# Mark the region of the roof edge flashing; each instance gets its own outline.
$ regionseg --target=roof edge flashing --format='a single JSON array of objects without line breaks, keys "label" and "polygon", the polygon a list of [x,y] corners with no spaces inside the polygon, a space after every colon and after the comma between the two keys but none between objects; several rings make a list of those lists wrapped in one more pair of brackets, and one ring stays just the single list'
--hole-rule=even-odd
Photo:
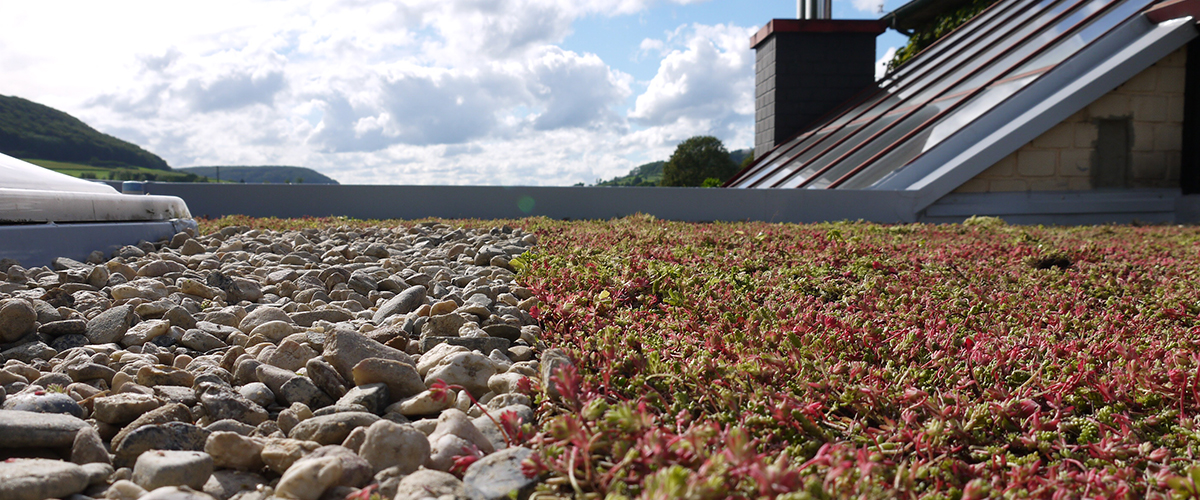
[{"label": "roof edge flashing", "polygon": [[1155,23],[1160,23],[1171,20],[1190,16],[1193,20],[1200,21],[1200,0],[1172,0],[1155,6],[1147,10],[1145,13],[1146,18]]}]

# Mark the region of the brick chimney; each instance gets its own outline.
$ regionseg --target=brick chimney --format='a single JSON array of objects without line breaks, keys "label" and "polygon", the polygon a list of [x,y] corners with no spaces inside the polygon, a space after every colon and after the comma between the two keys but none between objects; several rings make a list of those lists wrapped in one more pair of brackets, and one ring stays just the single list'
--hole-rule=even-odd
[{"label": "brick chimney", "polygon": [[774,19],[750,39],[750,46],[756,50],[756,79],[755,156],[759,158],[776,145],[803,131],[815,121],[870,85],[874,85],[875,38],[886,30],[886,23],[878,20],[829,20],[830,0],[798,0],[798,13],[801,19]]}]

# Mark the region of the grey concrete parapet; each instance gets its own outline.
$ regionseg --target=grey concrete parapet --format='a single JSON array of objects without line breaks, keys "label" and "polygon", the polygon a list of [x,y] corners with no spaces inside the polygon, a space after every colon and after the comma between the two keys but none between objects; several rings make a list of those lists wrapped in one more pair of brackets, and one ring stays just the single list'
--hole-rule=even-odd
[{"label": "grey concrete parapet", "polygon": [[787,189],[755,190],[709,188],[605,187],[322,185],[167,183],[149,182],[145,189],[151,194],[179,196],[185,200],[193,216],[213,218],[228,215],[244,215],[258,217],[306,217],[344,216],[363,219],[477,218],[486,219],[544,216],[556,219],[611,219],[641,213],[664,219],[684,221],[725,221],[814,222],[834,220],[862,220],[890,223],[915,221],[912,203],[913,194],[900,191],[800,190]]}]

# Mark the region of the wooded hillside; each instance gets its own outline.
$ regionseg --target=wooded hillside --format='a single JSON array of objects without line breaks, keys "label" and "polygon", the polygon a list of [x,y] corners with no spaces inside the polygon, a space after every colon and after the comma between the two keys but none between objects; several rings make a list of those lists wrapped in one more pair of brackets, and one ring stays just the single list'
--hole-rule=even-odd
[{"label": "wooded hillside", "polygon": [[161,158],[133,144],[99,132],[78,119],[64,112],[22,98],[0,95],[0,153],[23,159],[41,159],[103,167],[141,167],[159,170],[170,170],[168,164]]},{"label": "wooded hillside", "polygon": [[304,184],[339,184],[337,181],[314,170],[305,167],[285,166],[199,166],[195,167],[179,168],[176,171],[187,172],[215,180],[250,183],[266,183],[281,184],[285,183]]}]

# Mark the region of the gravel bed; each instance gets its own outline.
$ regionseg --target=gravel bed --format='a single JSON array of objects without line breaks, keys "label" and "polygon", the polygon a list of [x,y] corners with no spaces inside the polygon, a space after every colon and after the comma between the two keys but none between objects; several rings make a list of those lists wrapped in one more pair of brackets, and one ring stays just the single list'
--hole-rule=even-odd
[{"label": "gravel bed", "polygon": [[510,261],[537,244],[536,236],[506,227],[482,231],[426,222],[412,227],[308,229],[280,232],[228,227],[209,235],[179,233],[169,241],[123,247],[110,258],[97,252],[84,263],[60,257],[51,268],[24,268],[12,260],[0,261],[0,459],[0,499],[13,500],[72,499],[340,499],[374,492],[385,498],[508,498],[513,490],[526,497],[536,484],[521,473],[520,464],[531,453],[518,426],[535,424],[532,399],[549,369],[563,357],[539,343],[540,330],[530,312],[538,300],[515,282]]}]

